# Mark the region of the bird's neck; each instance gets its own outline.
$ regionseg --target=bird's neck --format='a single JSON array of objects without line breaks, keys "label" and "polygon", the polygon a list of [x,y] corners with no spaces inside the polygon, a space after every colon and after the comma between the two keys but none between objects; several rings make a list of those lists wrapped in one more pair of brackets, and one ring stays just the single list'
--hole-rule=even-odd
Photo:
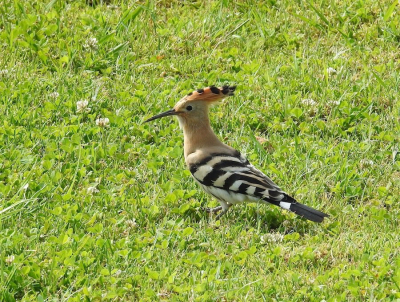
[{"label": "bird's neck", "polygon": [[182,119],[179,120],[184,134],[184,154],[186,158],[191,154],[199,150],[203,150],[211,147],[213,148],[224,145],[218,138],[213,131],[210,125],[208,117],[198,121],[191,121],[189,123]]}]

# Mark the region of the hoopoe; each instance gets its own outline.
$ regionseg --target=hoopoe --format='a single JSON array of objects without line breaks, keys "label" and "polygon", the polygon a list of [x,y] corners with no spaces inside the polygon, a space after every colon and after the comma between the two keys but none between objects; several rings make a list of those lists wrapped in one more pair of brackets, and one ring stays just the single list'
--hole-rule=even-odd
[{"label": "hoopoe", "polygon": [[256,168],[238,151],[220,141],[211,128],[209,118],[209,106],[219,102],[225,97],[233,95],[236,86],[227,86],[219,87],[212,86],[203,89],[199,89],[182,98],[172,109],[152,117],[144,122],[149,122],[159,118],[173,115],[177,117],[184,134],[184,153],[185,161],[193,177],[207,193],[215,197],[221,205],[214,208],[207,208],[205,211],[215,213],[220,212],[215,219],[218,219],[227,212],[232,205],[244,202],[253,202],[270,203],[292,212],[314,222],[320,222],[329,215],[299,203],[285,192],[269,178]]}]

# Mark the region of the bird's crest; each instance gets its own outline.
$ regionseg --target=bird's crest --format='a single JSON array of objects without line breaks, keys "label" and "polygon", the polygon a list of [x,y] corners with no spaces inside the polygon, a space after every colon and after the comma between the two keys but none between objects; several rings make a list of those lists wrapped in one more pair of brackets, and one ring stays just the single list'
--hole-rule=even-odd
[{"label": "bird's crest", "polygon": [[196,100],[200,100],[209,102],[213,102],[221,100],[226,97],[229,96],[233,95],[234,92],[236,88],[236,86],[232,86],[224,85],[226,86],[219,87],[213,86],[207,87],[203,89],[199,89],[191,93],[184,97],[185,100],[191,101]]}]

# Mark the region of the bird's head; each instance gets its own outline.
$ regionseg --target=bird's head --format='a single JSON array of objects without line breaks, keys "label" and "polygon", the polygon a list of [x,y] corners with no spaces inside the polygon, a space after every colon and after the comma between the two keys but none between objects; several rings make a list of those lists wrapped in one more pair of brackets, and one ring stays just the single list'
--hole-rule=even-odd
[{"label": "bird's head", "polygon": [[145,121],[146,122],[152,121],[162,117],[176,115],[181,123],[185,123],[189,121],[194,121],[198,120],[207,119],[208,115],[208,107],[213,104],[217,103],[227,96],[232,96],[236,86],[227,86],[219,87],[211,86],[206,88],[197,90],[187,95],[177,102],[173,109],[167,111],[160,114],[156,115]]}]

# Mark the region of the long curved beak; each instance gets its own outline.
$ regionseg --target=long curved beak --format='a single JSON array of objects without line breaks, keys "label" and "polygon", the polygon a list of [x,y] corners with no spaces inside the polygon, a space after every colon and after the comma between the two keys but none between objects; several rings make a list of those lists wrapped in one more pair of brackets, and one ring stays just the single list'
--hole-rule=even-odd
[{"label": "long curved beak", "polygon": [[167,116],[175,115],[179,114],[174,110],[176,109],[173,109],[169,110],[160,114],[154,116],[150,118],[143,122],[146,123],[152,121],[156,119],[161,118]]}]

